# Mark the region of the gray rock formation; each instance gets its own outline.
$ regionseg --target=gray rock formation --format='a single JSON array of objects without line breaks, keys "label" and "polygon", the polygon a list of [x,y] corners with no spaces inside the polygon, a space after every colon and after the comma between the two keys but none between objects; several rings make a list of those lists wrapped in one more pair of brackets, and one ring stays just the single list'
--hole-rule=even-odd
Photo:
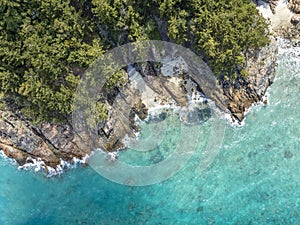
[{"label": "gray rock formation", "polygon": [[294,17],[291,18],[291,22],[293,25],[297,25],[300,21],[300,14],[296,14],[292,16]]},{"label": "gray rock formation", "polygon": [[36,127],[18,113],[17,114],[5,109],[0,111],[0,148],[8,157],[13,158],[21,165],[22,165],[30,161],[27,160],[40,158],[44,161],[46,165],[55,168],[60,162],[61,159],[72,163],[73,157],[82,158],[87,154],[91,153],[90,151],[84,152],[82,147],[79,147],[78,144],[82,145],[80,138],[74,133],[72,128],[68,125],[53,125],[49,123],[42,124],[40,127]]},{"label": "gray rock formation", "polygon": [[266,92],[268,87],[273,83],[275,74],[276,63],[277,49],[278,49],[275,40],[272,39],[271,44],[259,50],[254,51],[248,55],[248,62],[247,69],[249,76],[245,78],[239,76],[234,83],[229,81],[223,81],[224,99],[227,103],[228,108],[232,114],[233,118],[237,119],[238,121],[242,121],[244,118],[244,112],[254,103],[258,102],[262,100]]}]

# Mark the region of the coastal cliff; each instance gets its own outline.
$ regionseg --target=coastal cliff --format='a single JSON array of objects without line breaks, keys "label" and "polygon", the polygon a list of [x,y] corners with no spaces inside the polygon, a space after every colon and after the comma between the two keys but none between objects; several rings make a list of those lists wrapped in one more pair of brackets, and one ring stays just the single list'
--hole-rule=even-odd
[{"label": "coastal cliff", "polygon": [[[0,148],[7,156],[16,160],[19,165],[30,164],[34,164],[35,160],[40,159],[43,161],[43,168],[47,173],[48,167],[55,168],[61,165],[63,160],[70,163],[75,163],[74,158],[81,159],[87,155],[91,154],[91,149],[84,145],[81,136],[76,133],[70,122],[62,125],[51,123],[44,123],[37,125],[33,125],[31,121],[27,119],[23,116],[18,108],[10,107],[9,109],[4,107],[0,111]],[[219,82],[220,87],[218,92],[218,96],[222,110],[229,112],[233,120],[239,122],[243,121],[245,112],[255,103],[262,101],[266,93],[268,87],[273,83],[274,79],[276,65],[277,45],[275,39],[271,38],[270,44],[265,47],[258,49],[254,49],[247,54],[247,63],[246,70],[249,76],[245,77],[240,75],[233,81],[229,79],[221,79]],[[132,107],[131,118],[131,122],[127,128],[115,121],[115,116],[111,116],[101,128],[100,133],[104,143],[102,147],[108,151],[114,151],[125,146],[123,140],[126,134],[133,137],[138,128],[134,120],[136,115],[141,119],[145,119],[148,115],[148,109],[142,96],[127,95],[134,98],[135,103]],[[168,79],[162,79],[158,74],[155,76],[149,76],[146,80],[152,85],[152,89],[160,96],[158,99],[162,105],[168,103],[171,99],[179,106],[184,107],[187,103],[187,92],[186,88],[176,84]],[[299,1],[290,1],[289,8],[297,14]],[[278,1],[265,1],[270,3],[272,11],[276,14],[276,8]],[[196,89],[202,90],[200,83]],[[147,70],[147,74],[156,72]]]},{"label": "coastal cliff", "polygon": [[[48,166],[52,168],[56,168],[61,165],[63,161],[74,163],[74,158],[81,159],[87,155],[91,154],[91,149],[83,144],[82,137],[76,133],[70,124],[61,125],[48,123],[34,125],[28,120],[16,109],[13,111],[3,109],[0,112],[0,147],[7,156],[16,160],[19,165],[29,164],[33,165],[36,159],[41,159],[43,162],[42,168],[48,172]],[[248,63],[247,70],[249,74],[248,78],[240,77],[233,82],[222,80],[219,90],[218,97],[221,99],[219,105],[223,104],[223,108],[228,109],[231,115],[233,120],[240,122],[244,119],[244,112],[254,103],[261,101],[267,89],[273,82],[276,64],[277,43],[273,40],[268,46],[262,49],[254,51],[248,57]],[[135,133],[139,129],[134,119],[136,114],[141,119],[145,119],[148,115],[147,101],[140,95],[136,95],[129,86],[124,90],[128,99],[130,97],[133,103],[130,119],[131,123],[127,124],[119,118],[119,111],[112,111],[109,118],[100,130],[101,145],[97,146],[110,151],[114,151],[125,147],[123,140],[125,136],[135,137]],[[169,78],[165,78],[158,75],[152,76],[155,71],[147,69],[144,74],[153,74],[144,79],[153,91],[150,95],[155,97],[158,105],[174,104],[172,105],[183,107],[187,105],[187,96],[188,88],[173,82]],[[195,89],[201,90],[201,85],[193,83]]]},{"label": "coastal cliff", "polygon": [[[240,122],[244,119],[244,115],[245,111],[251,107],[255,103],[262,101],[265,95],[268,88],[273,82],[275,77],[276,61],[278,47],[276,41],[272,39],[271,43],[267,46],[259,50],[251,52],[251,55],[248,56],[247,71],[250,74],[246,77],[239,77],[233,81],[227,80],[229,81],[223,80],[221,82],[224,93],[224,101],[227,102],[227,107],[231,113],[232,119]],[[263,102],[266,104],[266,100]]]}]

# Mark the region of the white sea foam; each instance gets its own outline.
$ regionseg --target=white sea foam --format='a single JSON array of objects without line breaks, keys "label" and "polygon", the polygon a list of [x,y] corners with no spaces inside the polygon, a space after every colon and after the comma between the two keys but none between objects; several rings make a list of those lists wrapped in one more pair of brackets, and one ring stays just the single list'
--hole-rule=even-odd
[{"label": "white sea foam", "polygon": [[[202,93],[197,91],[193,91],[192,94],[187,96],[188,97],[188,101],[187,106],[184,107],[180,106],[172,99],[174,101],[168,101],[167,103],[163,104],[157,101],[152,103],[151,105],[148,109],[148,115],[146,119],[142,120],[136,115],[135,117],[135,121],[138,126],[145,122],[149,122],[154,118],[161,115],[161,113],[170,112],[174,113],[179,115],[179,118],[181,122],[185,122],[185,118],[188,112],[192,111],[196,108],[198,108],[203,104],[208,102],[208,100]],[[138,132],[134,132],[135,136],[134,138],[130,137],[127,134],[123,140],[125,147],[129,147],[127,146],[133,147],[132,144],[137,142],[139,139],[141,135],[140,131],[136,131]],[[156,142],[157,143],[161,141],[160,139],[164,136],[163,130],[158,130],[162,132],[155,132],[154,138]],[[178,82],[178,80],[175,81]],[[136,147],[136,145],[133,146]]]},{"label": "white sea foam", "polygon": [[158,104],[149,108],[148,109],[148,114],[149,114],[146,120],[150,118],[149,116],[154,116],[158,115],[164,111],[167,110],[175,110],[173,111],[180,110],[181,108],[181,107],[175,104],[166,104],[164,105]]},{"label": "white sea foam", "polygon": [[3,159],[7,159],[8,158],[2,150],[0,150],[0,157],[5,158]]},{"label": "white sea foam", "polygon": [[265,2],[260,1],[259,6],[257,6],[257,9],[260,11],[264,18],[269,19],[271,23],[270,29],[273,30],[279,29],[283,26],[291,24],[290,23],[290,21],[293,15],[293,13],[288,9],[287,2],[286,0],[279,0],[279,1],[275,9],[275,14],[273,14],[268,3],[263,3]]},{"label": "white sea foam", "polygon": [[279,46],[278,52],[279,56],[287,56],[289,57],[284,57],[285,61],[289,61],[300,62],[300,45],[296,46],[293,46],[293,42],[289,40],[281,38],[279,38],[278,37],[277,42]]},{"label": "white sea foam", "polygon": [[[261,101],[257,102],[255,102],[247,109],[246,109],[244,114],[245,116],[252,111],[258,107],[264,106],[267,104],[263,103],[266,101],[269,102],[269,99],[270,95],[268,91],[267,91],[264,96],[263,96]],[[268,88],[270,88],[269,86]]]},{"label": "white sea foam", "polygon": [[4,151],[0,149],[0,157],[4,159],[9,161],[10,163],[17,164],[16,160],[8,157],[4,152]]},{"label": "white sea foam", "polygon": [[224,113],[222,116],[225,120],[227,123],[228,124],[232,127],[240,127],[244,126],[244,121],[240,122],[236,119],[234,120],[233,121],[231,114],[228,113]]},{"label": "white sea foam", "polygon": [[40,158],[35,159],[30,157],[27,158],[27,161],[31,161],[17,168],[23,170],[33,170],[36,172],[44,172],[48,175],[46,176],[49,177],[60,175],[67,169],[70,169],[75,168],[80,164],[85,164],[89,158],[93,153],[89,154],[91,155],[86,155],[81,159],[75,158],[75,156],[72,160],[72,162],[68,162],[61,159],[60,160],[60,164],[55,167],[57,168],[53,168],[51,167],[46,165],[44,161]]}]

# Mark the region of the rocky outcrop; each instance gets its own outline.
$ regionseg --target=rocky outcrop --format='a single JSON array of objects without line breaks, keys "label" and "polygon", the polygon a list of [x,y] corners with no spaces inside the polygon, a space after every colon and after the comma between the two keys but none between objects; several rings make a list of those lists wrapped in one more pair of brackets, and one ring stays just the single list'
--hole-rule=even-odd
[{"label": "rocky outcrop", "polygon": [[[142,92],[134,87],[133,85],[128,85],[120,90],[120,94],[113,101],[109,110],[109,117],[106,122],[100,129],[100,136],[92,138],[99,140],[92,148],[101,148],[107,151],[115,151],[125,147],[124,140],[125,137],[136,138],[136,133],[140,130],[136,122],[136,116],[141,120],[145,120],[148,116],[148,109],[146,105],[149,101],[142,96],[149,91],[152,98],[156,94],[156,105],[164,105],[172,103],[182,107],[186,106],[188,101],[187,96],[182,88],[174,83],[168,78],[160,76],[153,76],[153,74],[140,79],[150,90]],[[139,83],[138,87],[143,87],[143,83]]]},{"label": "rocky outcrop", "polygon": [[298,23],[292,26],[283,27],[280,31],[277,32],[278,36],[284,38],[288,39],[294,43],[294,46],[299,46],[300,32],[300,23]]},{"label": "rocky outcrop", "polygon": [[[161,75],[150,66],[140,74],[141,77],[131,81],[117,93],[112,94],[107,101],[109,105],[109,115],[108,119],[99,125],[92,133],[88,133],[83,129],[83,133],[75,132],[70,124],[61,125],[46,123],[35,126],[18,112],[18,110],[5,110],[0,111],[0,147],[7,156],[15,159],[21,165],[36,159],[40,158],[44,161],[45,165],[54,168],[59,165],[61,160],[72,162],[73,158],[83,158],[86,154],[90,154],[93,149],[100,148],[110,151],[114,151],[125,147],[124,140],[125,137],[136,138],[136,133],[139,129],[136,123],[136,117],[142,120],[148,117],[148,110],[147,106],[149,97],[153,97],[157,104],[173,104],[183,107],[187,106],[188,102],[188,96],[195,90],[203,92],[205,94],[209,93],[208,97],[212,98],[220,109],[224,111],[229,110],[235,120],[242,121],[244,117],[244,112],[255,102],[261,101],[267,89],[273,83],[277,49],[275,42],[273,40],[270,45],[262,49],[251,52],[248,56],[248,62],[247,69],[250,75],[246,78],[240,77],[234,82],[226,81],[221,81],[222,86],[214,87],[213,93],[208,84],[204,84],[205,80],[195,77],[193,79],[186,74],[179,75],[175,78]],[[194,110],[187,114],[186,121],[205,121],[209,115],[209,111],[205,111],[204,116],[200,118],[197,110]],[[148,95],[144,96],[146,88],[143,92],[134,87],[133,82],[138,82],[137,87],[145,87],[149,88]],[[137,72],[132,72],[131,76],[137,76]],[[88,147],[85,143],[91,143]]]},{"label": "rocky outcrop", "polygon": [[53,125],[49,123],[42,124],[40,127],[35,126],[18,113],[9,111],[4,109],[5,110],[0,110],[0,148],[7,156],[16,160],[20,166],[28,162],[32,162],[32,159],[36,159],[41,158],[45,163],[45,165],[55,168],[59,165],[61,159],[72,163],[74,157],[82,159],[87,154],[92,153],[89,151],[84,152],[77,144],[82,142],[79,137],[74,132],[70,125]]},{"label": "rocky outcrop", "polygon": [[297,14],[300,14],[300,0],[289,0],[289,2],[288,6],[291,11]]},{"label": "rocky outcrop", "polygon": [[[268,3],[273,13],[274,15],[275,13],[275,9],[279,1],[280,0],[262,0],[267,3]],[[256,1],[256,5],[257,3],[259,1]]]},{"label": "rocky outcrop", "polygon": [[232,114],[232,118],[240,122],[244,119],[244,115],[245,111],[251,107],[253,103],[256,103],[262,100],[266,92],[268,87],[272,84],[274,80],[276,64],[277,45],[274,39],[269,45],[259,50],[253,51],[248,55],[248,60],[247,71],[249,75],[246,77],[238,77],[234,82],[230,81],[223,80],[222,84],[224,92],[224,99],[227,103],[228,108]]},{"label": "rocky outcrop", "polygon": [[[130,88],[128,85],[122,89],[120,94],[113,100],[109,110],[109,116],[105,123],[104,123],[102,127],[99,127],[96,135],[91,138],[98,141],[91,148],[100,148],[110,152],[113,151],[124,148],[124,144],[123,139],[127,136],[131,138],[135,138],[135,132],[137,132],[139,128],[135,123],[135,118],[136,114],[140,119],[145,119],[148,115],[148,110],[142,102],[141,99],[141,92],[138,90]],[[87,139],[86,142],[92,142],[91,139]]]},{"label": "rocky outcrop", "polygon": [[[59,165],[61,160],[72,162],[73,158],[83,158],[86,154],[90,154],[92,149],[101,148],[109,151],[113,151],[124,148],[124,137],[136,138],[136,133],[139,129],[136,123],[136,118],[143,120],[148,117],[148,109],[147,102],[141,91],[127,85],[117,92],[106,95],[109,108],[109,114],[108,119],[99,125],[96,130],[93,130],[93,143],[87,147],[84,143],[89,143],[90,134],[75,132],[73,128],[70,124],[61,125],[46,123],[35,126],[28,120],[21,115],[17,110],[0,109],[0,147],[7,156],[15,159],[21,165],[36,159],[41,158],[47,166],[54,168]],[[233,82],[229,80],[221,80],[221,86],[211,88],[210,83],[200,76],[191,78],[184,75],[180,77],[186,84],[175,82],[167,76],[162,76],[159,71],[154,69],[153,65],[146,65],[146,69],[142,71],[142,68],[134,68],[141,72],[142,80],[145,84],[152,92],[145,98],[156,96],[154,101],[160,104],[169,104],[171,101],[178,106],[185,107],[188,103],[188,99],[187,95],[191,95],[193,89],[205,94],[208,98],[213,99],[218,107],[223,111],[229,111],[234,120],[242,121],[246,110],[255,102],[261,101],[267,89],[273,82],[276,63],[277,46],[273,39],[269,46],[259,50],[253,50],[248,56],[247,64],[248,77],[239,77]],[[204,109],[203,118],[198,118],[199,113],[196,109],[186,116],[186,120],[204,121],[210,116],[209,112]],[[160,26],[162,31],[166,37],[165,26],[165,22],[161,21]],[[268,1],[274,9],[277,1]],[[199,74],[198,71],[193,71],[194,74]],[[121,103],[126,101],[126,105]]]},{"label": "rocky outcrop", "polygon": [[164,77],[157,77],[149,76],[144,78],[144,80],[147,84],[154,92],[159,94],[161,96],[165,96],[170,99],[173,99],[177,104],[179,106],[183,107],[187,105],[188,101],[187,95],[181,87],[179,87],[169,79]]}]

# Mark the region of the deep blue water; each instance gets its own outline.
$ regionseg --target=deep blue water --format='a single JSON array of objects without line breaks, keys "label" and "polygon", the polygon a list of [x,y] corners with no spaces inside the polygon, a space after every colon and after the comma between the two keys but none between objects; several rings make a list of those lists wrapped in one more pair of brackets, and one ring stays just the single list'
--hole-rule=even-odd
[{"label": "deep blue water", "polygon": [[[204,126],[199,138],[200,142],[196,152],[183,169],[169,179],[155,185],[140,187],[126,186],[114,183],[102,177],[90,167],[73,169],[59,177],[49,179],[42,175],[29,171],[21,171],[7,159],[0,159],[0,225],[29,224],[129,224],[300,224],[300,119],[299,115],[300,107],[299,99],[300,87],[300,62],[294,57],[281,54],[275,82],[269,92],[270,97],[268,106],[257,106],[247,115],[245,126],[238,128],[226,126],[225,135],[220,151],[210,166],[204,172],[199,168],[199,164],[208,133],[205,129],[210,129],[209,120]],[[176,141],[176,127],[170,131],[169,142]],[[127,154],[135,159],[130,152],[121,157],[125,160]],[[167,147],[161,147],[162,155]],[[142,165],[145,159],[141,157]]]}]

